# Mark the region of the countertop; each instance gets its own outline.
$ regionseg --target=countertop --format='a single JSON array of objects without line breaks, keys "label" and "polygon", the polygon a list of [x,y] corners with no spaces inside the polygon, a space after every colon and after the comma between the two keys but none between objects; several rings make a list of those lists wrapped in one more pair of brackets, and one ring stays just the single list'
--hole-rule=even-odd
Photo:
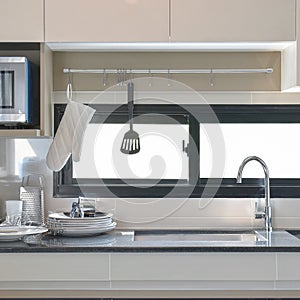
[{"label": "countertop", "polygon": [[[162,239],[154,241],[143,241],[135,240],[134,235],[134,231],[130,230],[115,230],[108,233],[90,237],[65,237],[53,236],[48,233],[40,235],[30,236],[25,237],[23,241],[9,242],[0,242],[0,253],[57,252],[136,252],[228,252],[300,252],[300,231],[272,231],[271,238],[268,242],[262,241],[241,243],[233,241],[204,242],[198,241],[169,241]],[[160,231],[166,235],[169,231]]]}]

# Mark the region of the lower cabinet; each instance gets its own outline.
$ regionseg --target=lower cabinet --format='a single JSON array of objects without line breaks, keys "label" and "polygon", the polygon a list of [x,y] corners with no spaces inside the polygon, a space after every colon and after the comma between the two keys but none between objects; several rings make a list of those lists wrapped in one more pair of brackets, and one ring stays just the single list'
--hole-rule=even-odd
[{"label": "lower cabinet", "polygon": [[276,278],[276,253],[143,253],[123,254],[120,253],[111,255],[111,279],[113,288],[148,288],[152,289],[159,288],[182,289],[180,288],[217,289],[240,289],[263,288],[272,289]]},{"label": "lower cabinet", "polygon": [[49,288],[54,290],[64,288],[73,287],[72,283],[76,283],[77,288],[84,287],[83,283],[87,283],[89,287],[94,282],[96,287],[109,287],[109,254],[93,253],[2,253],[0,256],[0,264],[1,268],[0,277],[0,289],[12,288]]},{"label": "lower cabinet", "polygon": [[277,256],[277,261],[278,277],[276,283],[276,288],[279,289],[288,289],[295,290],[295,289],[299,290],[300,288],[300,253],[278,253]]},{"label": "lower cabinet", "polygon": [[118,298],[120,293],[125,297],[141,296],[146,290],[150,298],[165,292],[168,297],[182,291],[188,291],[199,297],[207,292],[215,294],[236,291],[237,295],[244,295],[248,297],[264,297],[265,293],[272,297],[279,296],[283,297],[292,296],[300,291],[300,253],[229,252],[193,253],[186,252],[136,253],[105,253],[88,252],[84,253],[0,253],[0,263],[1,267],[0,280],[0,298],[5,298],[7,295],[22,298],[22,291],[35,297],[74,295],[78,297],[87,296],[103,298]]}]

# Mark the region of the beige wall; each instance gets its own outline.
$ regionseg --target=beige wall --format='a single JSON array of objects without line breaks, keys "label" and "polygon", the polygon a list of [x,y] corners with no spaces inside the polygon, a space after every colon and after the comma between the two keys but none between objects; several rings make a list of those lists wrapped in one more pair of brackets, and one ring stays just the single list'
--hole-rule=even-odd
[{"label": "beige wall", "polygon": [[[172,79],[181,81],[198,91],[206,91],[203,95],[207,102],[211,104],[300,104],[300,94],[288,94],[280,93],[280,74],[281,56],[279,52],[248,53],[244,52],[234,53],[223,53],[219,52],[211,53],[151,53],[144,52],[132,53],[110,53],[100,52],[96,53],[64,52],[55,52],[53,68],[54,74],[54,86],[53,101],[59,103],[67,101],[65,92],[68,79],[68,75],[62,72],[63,68],[144,68],[171,68],[260,68],[271,67],[275,69],[273,74],[261,75],[215,75],[215,84],[212,88],[209,83],[209,75],[182,75],[172,76]],[[249,198],[247,199],[215,199],[211,201],[204,199],[98,199],[98,209],[113,213],[119,228],[175,228],[238,229],[263,227],[262,221],[254,219],[254,204],[256,199]],[[92,102],[97,96],[99,92],[117,83],[117,76],[109,75],[108,86],[104,87],[102,74],[95,75],[81,74],[72,74],[75,101]],[[273,199],[274,213],[274,228],[300,228],[300,199]],[[59,210],[68,210],[75,199],[52,199],[47,203],[47,208],[52,211]],[[100,99],[106,103],[113,103],[126,102],[126,88],[123,87],[121,96],[113,92]],[[174,102],[187,102],[194,103],[194,98],[174,92]],[[149,93],[152,89],[157,91],[158,86],[148,88]],[[159,90],[167,90],[166,86],[159,86]],[[138,91],[135,96],[140,96]],[[291,212],[290,206],[294,207]]]},{"label": "beige wall", "polygon": [[[150,69],[184,69],[239,68],[264,68],[269,67],[274,69],[273,74],[214,74],[214,86],[210,85],[210,74],[190,75],[172,75],[171,78],[185,84],[198,91],[280,91],[281,56],[280,52],[202,52],[112,52],[55,52],[53,62],[53,87],[54,91],[65,91],[68,79],[68,75],[62,72],[63,68],[101,69],[103,68]],[[103,86],[103,74],[72,74],[73,87],[75,91],[92,91],[103,90],[117,83],[117,76],[113,75],[108,75],[108,83],[106,87]],[[158,89],[167,89],[162,86]],[[167,78],[166,74],[163,78]]]},{"label": "beige wall", "polygon": [[[96,205],[99,210],[112,213],[114,218],[117,222],[118,228],[127,229],[158,229],[162,228],[171,229],[202,229],[227,230],[244,230],[256,228],[263,228],[264,224],[262,219],[258,220],[254,218],[255,214],[255,203],[257,199],[253,198],[227,198],[203,199],[197,198],[179,199],[171,198],[117,199],[110,198],[108,199],[99,198]],[[273,225],[274,229],[300,229],[300,199],[294,199],[276,198],[271,200],[272,202]],[[61,210],[69,210],[74,199],[69,199],[55,198],[47,203],[47,209],[52,211]]]},{"label": "beige wall", "polygon": [[[176,68],[261,68],[270,67],[274,68],[274,73],[265,75],[215,75],[215,84],[212,88],[209,83],[209,75],[200,75],[192,76],[188,75],[172,77],[189,85],[197,91],[207,91],[205,97],[208,103],[254,104],[283,103],[295,104],[300,102],[300,94],[280,94],[280,52],[248,53],[243,52],[235,53],[148,53],[144,52],[134,53],[93,53],[55,52],[53,67],[54,102],[61,102],[65,97],[65,92],[68,76],[62,72],[63,68]],[[120,228],[212,228],[216,229],[225,228],[250,228],[263,226],[261,222],[254,219],[254,198],[247,199],[215,199],[208,203],[206,199],[151,199],[99,199],[97,204],[99,209],[112,212],[117,221]],[[300,199],[273,199],[275,228],[300,228]],[[85,102],[87,100],[86,95],[94,95],[86,91],[100,91],[104,89],[101,75],[73,74],[73,86],[75,91],[81,91],[74,96]],[[50,197],[46,198],[46,211],[68,211],[74,199],[59,199]],[[20,183],[16,182],[14,191],[10,189],[6,190],[3,183],[0,211],[4,200],[18,196],[18,188]],[[116,84],[116,77],[109,76],[108,85]],[[47,189],[52,191],[52,183],[49,179]],[[178,103],[183,98],[177,95]],[[267,93],[257,93],[257,91],[267,91]]]}]

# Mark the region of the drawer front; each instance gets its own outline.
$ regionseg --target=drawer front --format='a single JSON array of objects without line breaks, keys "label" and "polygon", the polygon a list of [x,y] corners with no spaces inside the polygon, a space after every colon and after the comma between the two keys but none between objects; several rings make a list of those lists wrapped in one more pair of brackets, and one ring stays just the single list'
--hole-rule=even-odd
[{"label": "drawer front", "polygon": [[109,254],[87,253],[31,253],[27,254],[23,253],[14,253],[10,254],[6,253],[4,254],[0,254],[0,263],[2,272],[0,274],[0,281],[61,281],[105,281],[109,280]]},{"label": "drawer front", "polygon": [[176,253],[136,254],[131,254],[112,254],[111,261],[111,275],[112,281],[133,280],[203,280],[235,280],[239,281],[246,280],[276,280],[276,255],[272,253],[205,253],[201,254],[197,253]]},{"label": "drawer front", "polygon": [[300,254],[298,253],[278,253],[277,256],[278,279],[279,280],[286,280],[290,281],[296,280],[294,281],[300,280]]}]

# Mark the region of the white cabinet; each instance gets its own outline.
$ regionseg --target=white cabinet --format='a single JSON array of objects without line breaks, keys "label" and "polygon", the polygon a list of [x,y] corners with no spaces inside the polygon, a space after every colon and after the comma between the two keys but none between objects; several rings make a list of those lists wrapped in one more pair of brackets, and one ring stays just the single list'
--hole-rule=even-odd
[{"label": "white cabinet", "polygon": [[0,42],[42,42],[44,39],[44,5],[43,7],[44,1],[42,0],[0,0]]},{"label": "white cabinet", "polygon": [[300,92],[300,0],[296,0],[296,41],[287,47],[282,51],[281,59],[282,63],[281,72],[281,90],[285,91],[294,92]]},{"label": "white cabinet", "polygon": [[171,41],[176,42],[262,42],[291,41],[295,40],[295,0],[184,0],[171,0],[171,9],[170,13],[171,21]]},{"label": "white cabinet", "polygon": [[300,285],[300,254],[298,253],[278,253],[277,256],[277,269],[278,274],[276,284],[276,288],[278,289],[293,290],[297,290],[298,294],[299,293]]},{"label": "white cabinet", "polygon": [[[22,282],[30,282],[34,285],[34,282],[56,282],[60,281],[65,282],[85,282],[109,282],[109,254],[93,253],[9,253],[0,253],[0,264],[3,271],[0,275],[0,290],[5,287],[7,283]],[[53,284],[52,288],[55,288],[55,284]]]},{"label": "white cabinet", "polygon": [[135,42],[168,41],[168,23],[168,0],[101,0],[45,0],[45,34],[46,42]]},{"label": "white cabinet", "polygon": [[276,255],[272,253],[177,253],[137,253],[131,254],[125,253],[123,254],[112,254],[111,261],[111,275],[112,283],[120,281],[130,281],[134,282],[141,281],[209,281],[274,281],[276,278]]},{"label": "white cabinet", "polygon": [[277,258],[278,278],[279,281],[300,281],[300,254],[298,253],[278,253]]}]

